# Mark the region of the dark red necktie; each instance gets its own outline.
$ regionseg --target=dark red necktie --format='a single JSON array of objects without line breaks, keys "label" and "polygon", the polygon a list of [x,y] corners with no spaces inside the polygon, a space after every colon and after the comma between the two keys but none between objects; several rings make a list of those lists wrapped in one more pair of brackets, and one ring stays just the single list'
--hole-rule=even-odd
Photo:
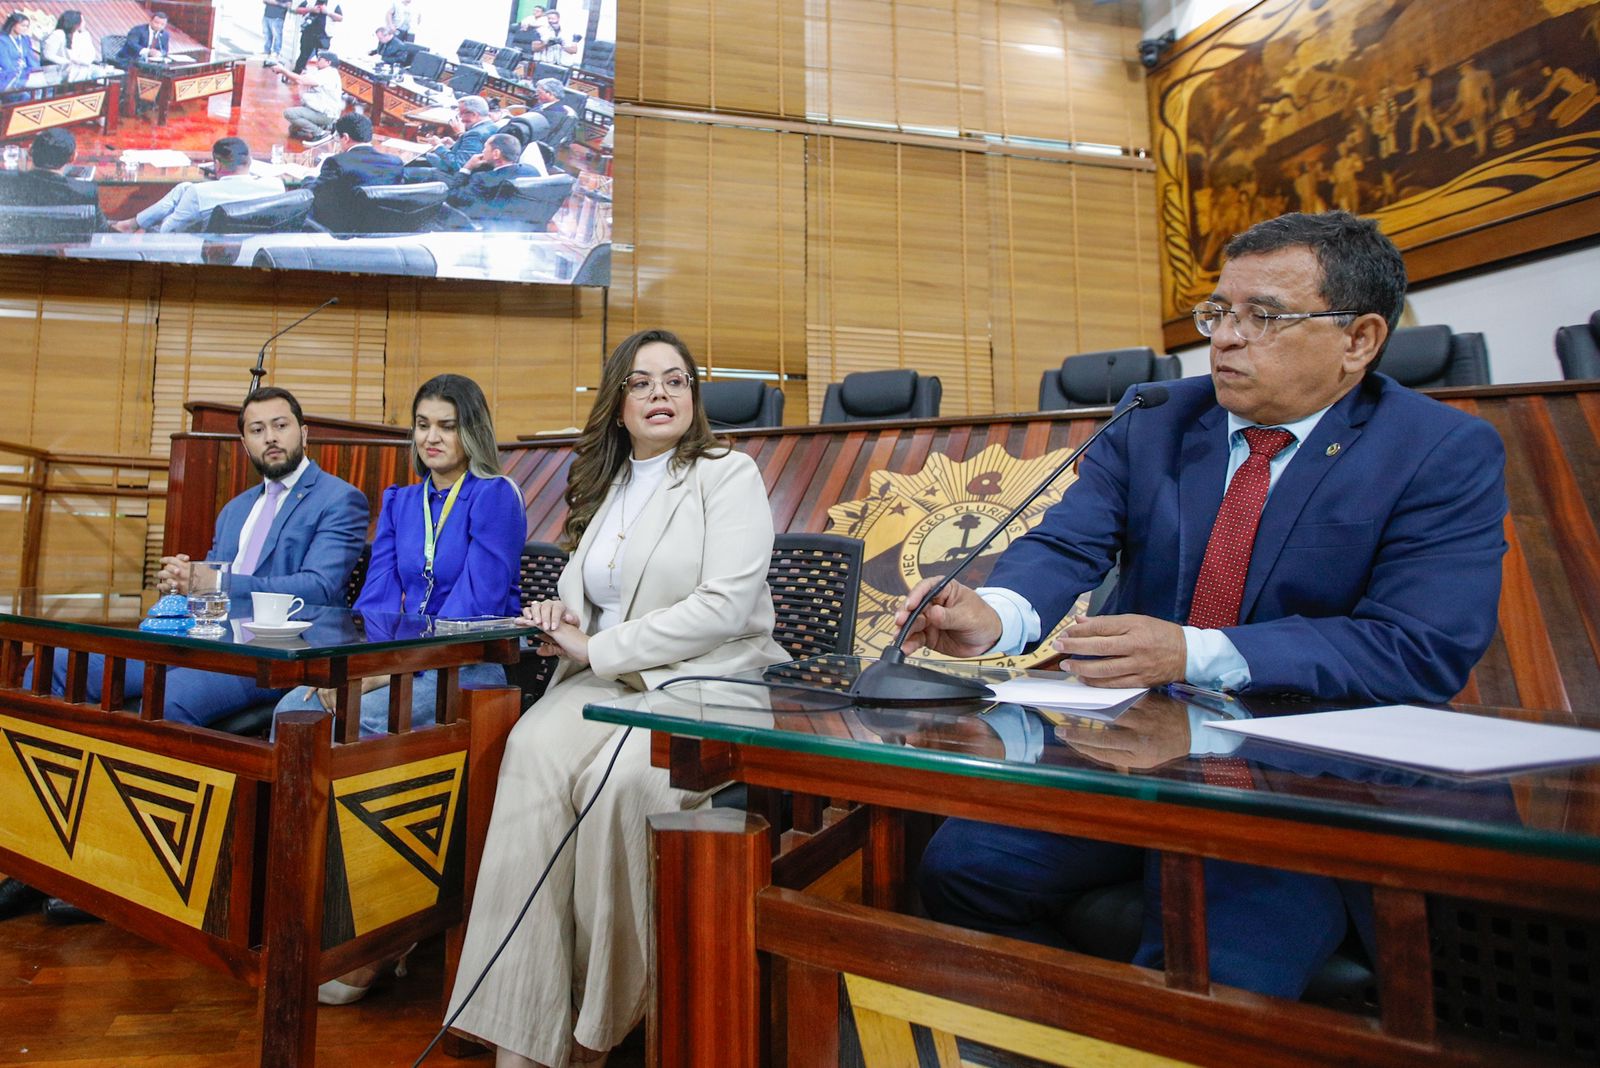
[{"label": "dark red necktie", "polygon": [[1287,430],[1253,427],[1242,430],[1251,451],[1228,485],[1211,533],[1195,587],[1188,624],[1202,629],[1236,626],[1257,530],[1270,485],[1270,460],[1295,439]]},{"label": "dark red necktie", "polygon": [[[1213,527],[1196,584],[1188,624],[1205,629],[1236,626],[1258,526],[1270,485],[1270,460],[1295,439],[1287,430],[1254,427],[1243,430],[1251,452],[1230,481]],[[1237,757],[1204,757],[1201,762],[1202,779],[1206,784],[1240,789],[1253,789],[1254,783],[1246,763]]]}]

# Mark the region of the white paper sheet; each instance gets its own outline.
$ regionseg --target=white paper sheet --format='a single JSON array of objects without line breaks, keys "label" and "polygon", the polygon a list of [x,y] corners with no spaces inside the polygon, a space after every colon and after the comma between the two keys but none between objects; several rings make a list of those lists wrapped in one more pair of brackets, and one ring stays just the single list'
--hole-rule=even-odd
[{"label": "white paper sheet", "polygon": [[190,157],[184,152],[168,149],[149,149],[145,150],[127,149],[122,152],[120,157],[123,162],[138,163],[156,167],[186,167],[192,164]]},{"label": "white paper sheet", "polygon": [[1501,773],[1600,761],[1600,731],[1488,717],[1408,705],[1396,705],[1244,720],[1206,722],[1206,728],[1233,732],[1253,738],[1411,768],[1457,774]]},{"label": "white paper sheet", "polygon": [[1093,687],[1065,679],[1044,679],[1033,677],[1017,677],[990,686],[998,701],[1047,708],[1057,708],[1081,713],[1117,709],[1148,693],[1146,688],[1117,688]]}]

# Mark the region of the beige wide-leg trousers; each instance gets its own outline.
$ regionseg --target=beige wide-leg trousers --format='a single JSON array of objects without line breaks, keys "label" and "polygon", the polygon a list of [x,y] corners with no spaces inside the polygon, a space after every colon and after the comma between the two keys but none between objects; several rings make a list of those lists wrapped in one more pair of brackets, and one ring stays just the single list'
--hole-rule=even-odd
[{"label": "beige wide-leg trousers", "polygon": [[[456,1028],[546,1065],[566,1066],[573,1038],[591,1049],[608,1050],[620,1042],[644,1014],[648,975],[649,871],[646,816],[698,807],[710,794],[672,789],[666,771],[650,766],[648,731],[636,729],[628,738],[601,795],[557,861],[525,918],[456,1023]],[[525,713],[509,737],[460,964],[451,998],[452,1013],[501,942],[562,837],[593,794],[625,728],[583,719],[582,706],[635,692],[621,683],[602,680],[585,670],[563,680]]]}]

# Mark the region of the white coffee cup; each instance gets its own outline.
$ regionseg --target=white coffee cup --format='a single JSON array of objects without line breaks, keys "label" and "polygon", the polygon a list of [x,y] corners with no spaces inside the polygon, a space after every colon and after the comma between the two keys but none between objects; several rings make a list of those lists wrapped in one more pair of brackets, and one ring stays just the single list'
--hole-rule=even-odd
[{"label": "white coffee cup", "polygon": [[304,607],[304,600],[291,594],[281,593],[252,592],[253,621],[263,626],[278,627],[286,625],[293,616]]}]

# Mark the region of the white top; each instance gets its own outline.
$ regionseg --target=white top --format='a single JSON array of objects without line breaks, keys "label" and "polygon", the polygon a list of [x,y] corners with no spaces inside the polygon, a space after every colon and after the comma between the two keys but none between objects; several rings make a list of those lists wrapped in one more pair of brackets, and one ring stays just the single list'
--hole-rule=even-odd
[{"label": "white top", "polygon": [[294,470],[276,481],[283,486],[284,492],[278,496],[276,507],[271,515],[264,515],[268,507],[269,496],[265,491],[266,483],[274,480],[263,479],[263,492],[253,506],[240,532],[239,539],[239,547],[233,562],[234,570],[240,566],[254,530],[258,522],[264,521],[270,525],[300,478],[309,466],[309,459],[302,457],[301,462]]},{"label": "white top", "polygon": [[179,183],[158,202],[139,212],[135,219],[139,228],[147,231],[159,228],[163,232],[180,231],[200,216],[221,204],[264,198],[283,194],[285,190],[280,178],[245,174],[234,174],[210,181]]},{"label": "white top", "polygon": [[341,115],[344,105],[342,83],[338,69],[331,65],[318,69],[310,69],[305,73],[313,81],[302,89],[301,104],[334,119]]},{"label": "white top", "polygon": [[600,520],[583,565],[584,588],[587,599],[601,610],[596,631],[607,629],[621,622],[622,565],[628,550],[627,537],[667,473],[674,449],[647,460],[630,459],[631,473],[613,496],[611,505]]},{"label": "white top", "polygon": [[66,44],[66,36],[63,30],[57,29],[50,32],[44,40],[41,51],[43,64],[55,64],[59,65],[74,64],[88,65],[98,62],[98,55],[92,36],[87,30],[80,26],[74,34],[70,49]]},{"label": "white top", "polygon": [[416,12],[414,4],[396,1],[388,8],[388,20],[397,32],[414,32],[421,20],[420,13]]}]

